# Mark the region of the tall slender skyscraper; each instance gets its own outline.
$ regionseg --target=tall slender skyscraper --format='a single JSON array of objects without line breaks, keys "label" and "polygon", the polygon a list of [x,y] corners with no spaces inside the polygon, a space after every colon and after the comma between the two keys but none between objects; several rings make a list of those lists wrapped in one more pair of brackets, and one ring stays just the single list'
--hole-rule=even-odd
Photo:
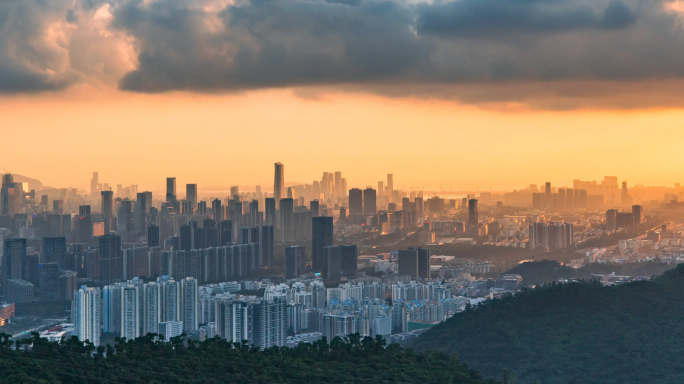
[{"label": "tall slender skyscraper", "polygon": [[277,203],[276,209],[279,209],[280,205],[280,201],[283,197],[284,189],[283,191],[284,185],[284,165],[279,162],[275,163],[275,167],[274,190],[274,197],[276,205]]},{"label": "tall slender skyscraper", "polygon": [[352,188],[354,189],[349,190],[349,216],[359,216],[363,215],[363,190],[356,188]]},{"label": "tall slender skyscraper", "polygon": [[335,181],[335,187],[334,185],[335,191],[335,195],[338,196],[342,195],[344,191],[342,188],[343,187],[342,178],[341,172],[338,171],[334,173]]},{"label": "tall slender skyscraper", "polygon": [[198,199],[197,188],[197,184],[186,184],[186,200],[190,201],[191,203],[191,209],[192,207],[193,211],[197,204]]},{"label": "tall slender skyscraper", "polygon": [[102,298],[100,288],[89,288],[82,286],[79,290],[74,292],[72,308],[72,320],[74,324],[74,333],[81,342],[87,340],[99,347],[102,324]]},{"label": "tall slender skyscraper", "polygon": [[280,227],[281,241],[294,241],[294,202],[292,198],[285,198],[280,200]]},{"label": "tall slender skyscraper", "polygon": [[391,203],[392,202],[391,200],[394,188],[393,187],[393,174],[387,174],[387,190],[388,200],[389,198]]},{"label": "tall slender skyscraper", "polygon": [[91,192],[91,198],[96,198],[96,195],[99,189],[99,176],[98,172],[93,172],[93,177],[91,180],[91,189],[90,194]]},{"label": "tall slender skyscraper", "polygon": [[476,228],[477,228],[478,224],[478,210],[477,203],[478,205],[478,200],[474,199],[470,199],[468,202],[468,224]]},{"label": "tall slender skyscraper", "polygon": [[174,177],[168,177],[166,183],[166,200],[167,202],[171,202],[176,200],[176,178]]},{"label": "tall slender skyscraper", "polygon": [[101,205],[102,203],[101,209],[102,215],[106,218],[113,218],[113,191],[109,190],[105,191],[101,191],[102,200]]},{"label": "tall slender skyscraper", "polygon": [[212,201],[212,211],[215,222],[219,222],[223,220],[223,216],[224,211],[222,203],[220,199],[216,199]]},{"label": "tall slender skyscraper", "polygon": [[276,226],[276,203],[275,198],[266,198],[265,201],[265,224],[268,225],[272,226]]}]

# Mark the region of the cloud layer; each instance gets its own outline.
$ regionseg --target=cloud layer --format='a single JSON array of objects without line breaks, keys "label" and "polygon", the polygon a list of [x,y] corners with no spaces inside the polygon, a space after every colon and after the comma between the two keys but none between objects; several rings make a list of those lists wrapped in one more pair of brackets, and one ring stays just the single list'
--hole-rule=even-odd
[{"label": "cloud layer", "polygon": [[[524,89],[570,82],[582,82],[591,94],[592,83],[600,84],[602,94],[613,81],[617,93],[625,82],[680,81],[684,76],[684,38],[678,2],[655,0],[463,0],[420,2],[405,0],[169,0],[50,0],[0,0],[0,92],[9,93],[59,90],[73,84],[95,82],[115,84],[123,90],[138,92],[164,92],[169,91],[218,92],[280,87],[336,86],[382,93],[444,97],[446,88],[457,100],[482,102],[519,99],[520,92],[501,92],[501,87],[531,84]],[[487,89],[497,89],[496,95],[488,96]]]}]

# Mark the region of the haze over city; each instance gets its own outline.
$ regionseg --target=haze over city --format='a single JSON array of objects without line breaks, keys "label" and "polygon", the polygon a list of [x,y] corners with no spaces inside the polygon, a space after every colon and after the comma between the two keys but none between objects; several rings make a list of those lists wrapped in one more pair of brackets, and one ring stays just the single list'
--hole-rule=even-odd
[{"label": "haze over city", "polygon": [[248,383],[671,384],[684,382],[684,224],[684,128],[684,0],[0,0],[0,383]]}]

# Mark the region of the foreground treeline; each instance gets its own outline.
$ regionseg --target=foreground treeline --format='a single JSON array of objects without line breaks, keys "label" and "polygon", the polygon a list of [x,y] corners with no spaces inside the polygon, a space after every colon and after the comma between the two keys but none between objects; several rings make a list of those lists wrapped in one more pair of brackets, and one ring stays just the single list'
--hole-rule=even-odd
[{"label": "foreground treeline", "polygon": [[684,383],[684,264],[652,280],[605,287],[595,280],[575,283],[548,285],[497,300],[492,300],[458,314],[420,336],[412,346],[420,351],[433,350],[449,353],[456,351],[464,362],[480,371],[487,377],[500,377],[501,367],[506,367],[516,375],[519,384],[540,382],[544,384],[591,383]]},{"label": "foreground treeline", "polygon": [[50,342],[34,334],[33,338],[14,343],[3,333],[0,337],[0,381],[11,383],[319,383],[432,383],[495,384],[493,380],[484,380],[480,374],[459,361],[456,356],[433,352],[416,354],[413,350],[403,350],[396,344],[386,346],[383,339],[362,338],[356,334],[345,340],[336,337],[330,344],[323,340],[310,344],[303,344],[293,349],[276,347],[264,350],[215,338],[200,342],[177,338],[165,343],[152,334],[133,340],[117,339],[116,345],[95,347],[89,343],[81,343],[75,337],[60,343]]}]

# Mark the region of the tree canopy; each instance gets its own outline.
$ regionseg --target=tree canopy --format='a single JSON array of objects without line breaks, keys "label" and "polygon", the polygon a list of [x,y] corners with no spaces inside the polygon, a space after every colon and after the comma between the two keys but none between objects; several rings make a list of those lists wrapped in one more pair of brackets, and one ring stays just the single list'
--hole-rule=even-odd
[{"label": "tree canopy", "polygon": [[256,383],[430,383],[495,384],[494,380],[484,380],[480,374],[459,361],[456,355],[432,352],[422,353],[402,349],[396,344],[387,346],[382,338],[362,338],[357,334],[344,339],[337,337],[328,343],[325,339],[311,344],[305,343],[291,349],[274,347],[264,350],[241,343],[231,343],[216,337],[199,342],[178,337],[167,343],[152,334],[132,340],[118,339],[114,345],[95,347],[89,342],[81,342],[75,337],[60,343],[50,342],[34,334],[32,338],[13,343],[7,334],[0,334],[0,376],[3,382],[22,383]]},{"label": "tree canopy", "polygon": [[418,351],[434,350],[449,353],[457,352],[463,361],[490,377],[499,377],[503,367],[513,372],[520,384],[540,382],[544,384],[589,383],[679,383],[684,382],[684,306],[684,265],[680,265],[651,280],[629,283],[616,286],[603,286],[596,280],[560,284],[554,283],[533,289],[525,289],[513,296],[487,301],[476,307],[471,307],[422,334],[412,345]]}]

